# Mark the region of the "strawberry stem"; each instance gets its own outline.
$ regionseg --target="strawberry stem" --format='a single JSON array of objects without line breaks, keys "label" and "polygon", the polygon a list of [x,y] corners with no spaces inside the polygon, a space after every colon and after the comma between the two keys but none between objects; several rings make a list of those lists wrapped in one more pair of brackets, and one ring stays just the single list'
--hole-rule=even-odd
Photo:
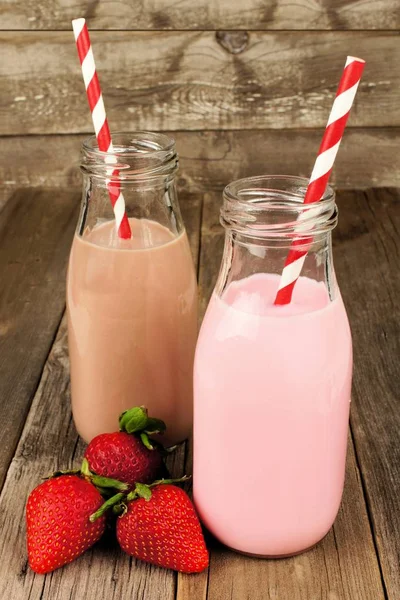
[{"label": "strawberry stem", "polygon": [[176,478],[164,479],[157,480],[150,484],[149,485],[150,488],[154,487],[158,485],[167,484],[182,483],[187,481],[191,479],[191,475],[185,475],[180,478]]},{"label": "strawberry stem", "polygon": [[128,484],[118,481],[118,480],[101,476],[95,474],[90,471],[89,464],[85,457],[82,462],[81,471],[82,476],[88,481],[98,488],[100,492],[105,488],[108,489],[120,491],[127,491],[129,487]]},{"label": "strawberry stem", "polygon": [[124,502],[120,502],[122,503],[115,504],[112,508],[113,513],[118,516],[122,516],[127,513],[128,508],[126,503]]},{"label": "strawberry stem", "polygon": [[140,435],[141,440],[145,447],[150,450],[154,450],[154,447],[148,437],[147,433],[143,432],[141,432]]},{"label": "strawberry stem", "polygon": [[152,495],[151,488],[160,485],[172,484],[177,483],[182,483],[189,480],[191,476],[182,476],[184,477],[173,479],[163,479],[155,481],[150,485],[140,483],[136,483],[135,487],[126,497],[126,501],[129,502],[137,499],[138,498],[142,498],[148,501],[150,500]]},{"label": "strawberry stem", "polygon": [[100,508],[94,513],[89,517],[90,522],[95,522],[99,518],[105,514],[109,509],[113,507],[123,499],[124,499],[125,495],[124,493],[118,493],[104,502]]},{"label": "strawberry stem", "polygon": [[97,487],[113,489],[120,491],[128,491],[129,485],[125,483],[119,481],[115,479],[109,478],[104,477],[93,474],[91,478],[91,482]]},{"label": "strawberry stem", "polygon": [[92,474],[91,474],[89,466],[89,464],[86,458],[85,457],[82,461],[81,470],[81,474],[85,477],[90,478]]}]

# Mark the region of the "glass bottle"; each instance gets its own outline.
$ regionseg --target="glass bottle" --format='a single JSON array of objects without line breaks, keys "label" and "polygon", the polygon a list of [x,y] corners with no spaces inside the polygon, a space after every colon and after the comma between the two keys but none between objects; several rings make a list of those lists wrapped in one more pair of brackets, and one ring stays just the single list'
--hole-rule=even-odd
[{"label": "glass bottle", "polygon": [[[218,279],[200,331],[195,360],[194,385],[194,499],[202,520],[215,536],[231,548],[251,555],[274,557],[287,556],[306,550],[324,537],[334,522],[341,499],[344,479],[352,371],[352,349],[350,329],[333,267],[331,237],[337,222],[337,210],[333,191],[329,187],[319,204],[303,204],[307,181],[296,177],[266,176],[240,180],[228,185],[224,191],[221,221],[225,229],[225,247]],[[307,249],[307,255],[290,304],[278,307],[274,302],[286,257],[295,238],[298,249]]]},{"label": "glass bottle", "polygon": [[[114,154],[99,152],[95,136],[84,142],[82,152],[83,193],[80,217],[71,250],[67,283],[67,307],[73,417],[79,433],[87,442],[100,433],[118,430],[118,415],[126,409],[139,405],[146,405],[150,415],[163,419],[168,427],[162,442],[170,444],[182,441],[190,435],[192,424],[192,375],[194,351],[197,334],[197,284],[189,245],[179,208],[175,180],[178,164],[174,141],[165,135],[143,132],[113,135]],[[121,187],[132,232],[131,240],[118,238],[108,190],[110,179]]]}]

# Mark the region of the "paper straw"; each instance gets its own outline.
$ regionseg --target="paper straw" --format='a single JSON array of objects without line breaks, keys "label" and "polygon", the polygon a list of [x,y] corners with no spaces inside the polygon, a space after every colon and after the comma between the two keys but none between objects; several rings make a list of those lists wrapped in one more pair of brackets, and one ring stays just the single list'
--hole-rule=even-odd
[{"label": "paper straw", "polygon": [[[310,178],[303,203],[313,203],[318,202],[323,198],[339,147],[365,64],[364,60],[349,56],[346,61],[344,69],[319,150],[317,158]],[[311,237],[309,240],[300,239],[293,242],[289,251],[281,277],[277,295],[274,304],[283,305],[290,303],[294,287],[302,269],[307,253],[305,246],[312,241]]]},{"label": "paper straw", "polygon": [[[117,158],[112,156],[113,151],[113,146],[99,81],[96,70],[88,29],[84,18],[80,18],[72,21],[72,25],[79,57],[89,105],[99,150],[111,154],[105,161],[112,164],[117,162]],[[115,168],[112,172],[113,180],[107,179],[106,183],[111,203],[113,207],[118,234],[120,238],[129,239],[131,236],[131,231],[125,208],[125,202],[118,179],[119,171]]]}]

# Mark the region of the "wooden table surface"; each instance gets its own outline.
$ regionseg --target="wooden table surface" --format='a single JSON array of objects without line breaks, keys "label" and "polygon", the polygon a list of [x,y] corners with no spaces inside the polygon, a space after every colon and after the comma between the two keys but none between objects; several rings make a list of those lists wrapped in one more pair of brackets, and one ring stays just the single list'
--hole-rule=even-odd
[{"label": "wooden table surface", "polygon": [[[18,190],[0,213],[0,398],[1,416],[0,483],[2,490],[0,501],[0,600],[126,600],[247,600],[397,600],[400,596],[400,457],[399,368],[400,296],[399,260],[400,192],[394,189],[375,189],[338,193],[340,220],[334,235],[335,266],[353,330],[355,358],[354,383],[345,490],[342,504],[334,527],[317,547],[293,559],[263,560],[236,555],[210,539],[211,559],[209,571],[190,577],[137,562],[121,552],[113,540],[104,540],[74,563],[47,576],[36,576],[26,564],[24,508],[28,492],[46,475],[59,468],[79,464],[84,448],[76,433],[71,417],[69,393],[69,373],[65,319],[65,275],[68,253],[78,214],[79,190],[35,189]],[[219,193],[181,196],[181,205],[198,271],[202,315],[214,284],[222,250],[223,233],[218,223]],[[170,457],[170,467],[175,477],[191,470],[191,452],[188,443]]]}]

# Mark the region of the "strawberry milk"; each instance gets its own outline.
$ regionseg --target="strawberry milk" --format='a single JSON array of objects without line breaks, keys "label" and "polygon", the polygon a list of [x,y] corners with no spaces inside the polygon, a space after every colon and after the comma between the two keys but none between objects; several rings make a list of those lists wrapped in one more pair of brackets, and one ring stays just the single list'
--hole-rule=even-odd
[{"label": "strawberry milk", "polygon": [[81,236],[75,235],[70,257],[67,288],[68,327],[71,370],[72,407],[75,423],[80,434],[87,442],[100,432],[110,432],[118,429],[118,415],[124,410],[137,405],[146,405],[150,415],[163,419],[167,423],[168,432],[162,440],[169,444],[185,440],[191,431],[192,419],[192,374],[194,350],[197,336],[197,289],[191,254],[186,234],[175,235],[162,225],[150,220],[131,218],[132,237],[129,241],[118,238],[113,221],[106,222]]},{"label": "strawberry milk", "polygon": [[328,532],[337,514],[343,489],[350,400],[352,364],[351,335],[340,293],[330,302],[325,284],[303,277],[298,279],[291,304],[284,306],[273,306],[280,276],[259,273],[231,283],[220,297],[214,292],[202,326],[195,358],[194,482],[195,501],[202,520],[215,536],[231,548],[247,553],[264,556],[282,556],[294,554],[313,546]]}]

